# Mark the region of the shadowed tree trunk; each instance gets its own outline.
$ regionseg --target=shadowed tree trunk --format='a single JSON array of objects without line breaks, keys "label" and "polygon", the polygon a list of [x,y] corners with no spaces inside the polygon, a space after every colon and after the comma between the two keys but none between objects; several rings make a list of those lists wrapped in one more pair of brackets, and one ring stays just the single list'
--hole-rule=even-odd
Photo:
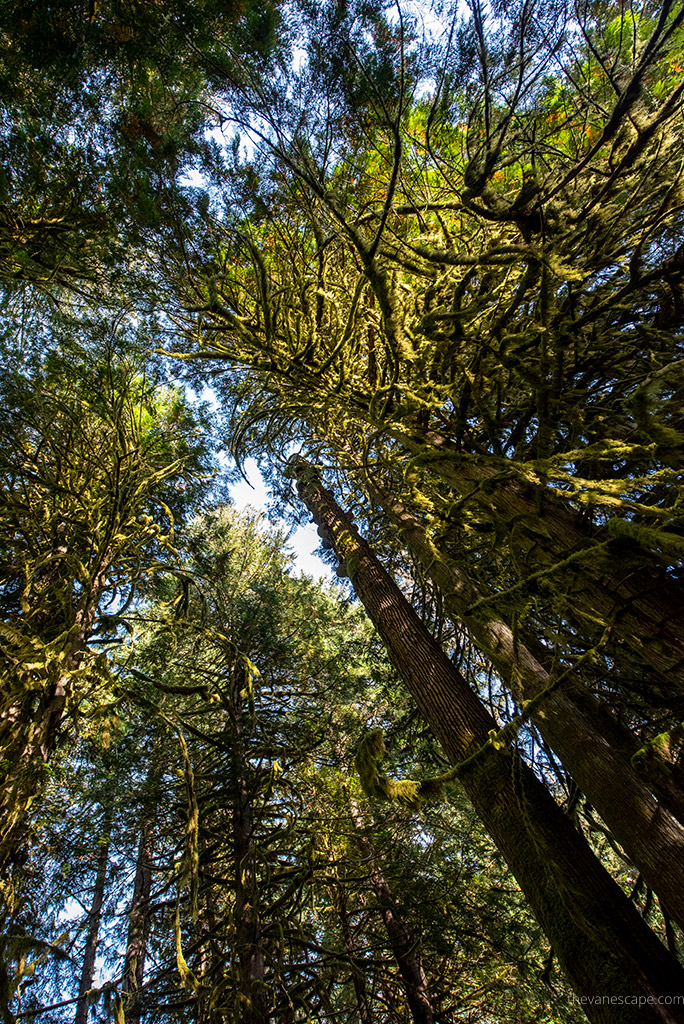
[{"label": "shadowed tree trunk", "polygon": [[387,881],[378,864],[374,848],[366,833],[366,826],[358,803],[352,798],[348,798],[350,813],[355,831],[355,839],[369,872],[370,881],[376,896],[389,942],[399,970],[412,1018],[415,1024],[433,1024],[434,1016],[426,979],[417,943],[407,927]]},{"label": "shadowed tree trunk", "polygon": [[510,751],[496,742],[497,725],[428,631],[308,462],[295,456],[291,463],[300,495],[319,526],[319,532],[335,552],[383,640],[396,667],[452,763],[461,766],[460,779],[477,812],[516,877],[573,987],[588,1002],[583,1006],[590,1020],[600,1024],[673,1024],[684,1021],[684,1007],[671,1004],[671,997],[684,994],[684,970],[655,936],[533,773]]},{"label": "shadowed tree trunk", "polygon": [[253,795],[247,775],[247,760],[244,713],[242,692],[246,682],[244,665],[235,669],[232,685],[232,759],[234,792],[233,819],[234,891],[235,896],[234,915],[240,998],[239,1021],[243,1024],[267,1024],[270,1018],[268,993],[265,984],[265,969],[262,932],[259,914],[259,895],[255,864]]},{"label": "shadowed tree trunk", "polygon": [[[554,688],[550,675],[501,618],[485,614],[481,618],[466,611],[481,596],[465,571],[443,558],[430,541],[419,519],[375,482],[368,481],[370,494],[397,527],[408,549],[439,588],[445,609],[453,620],[462,623],[477,645],[507,681],[521,703],[531,702],[525,709],[544,738],[602,818],[651,889],[658,893],[671,916],[684,928],[684,828],[661,807],[630,764],[608,741],[561,687]],[[663,787],[663,802],[667,805],[672,788]]]},{"label": "shadowed tree trunk", "polygon": [[337,881],[331,886],[331,897],[339,922],[345,949],[351,968],[351,978],[355,995],[359,1024],[372,1024],[372,1016],[368,996],[365,974],[359,963],[359,958],[349,918],[344,883]]},{"label": "shadowed tree trunk", "polygon": [[[58,668],[48,673],[45,680],[36,679],[35,690],[29,691],[29,697],[0,709],[0,872],[23,855],[27,808],[34,793],[42,784],[44,766],[50,761],[58,742],[59,732],[72,692],[74,671],[78,670],[87,654],[87,642],[92,630],[103,585],[102,575],[98,573],[90,587],[81,598],[81,606],[76,610],[71,628],[64,624],[66,640],[56,662]],[[39,697],[34,707],[36,692]]]},{"label": "shadowed tree trunk", "polygon": [[88,924],[75,1018],[73,1024],[86,1024],[88,1016],[88,1006],[87,993],[92,990],[102,908],[104,898],[113,820],[113,804],[104,808],[102,827],[97,856],[96,876],[91,907],[88,917]]},{"label": "shadowed tree trunk", "polygon": [[[680,823],[684,825],[684,773],[681,754],[668,742],[661,745],[656,741],[643,745],[627,727],[620,724],[598,698],[582,686],[571,686],[568,696],[612,748],[618,752],[659,801]],[[667,737],[668,741],[679,740],[674,729]]]},{"label": "shadowed tree trunk", "polygon": [[[540,495],[512,475],[514,469],[503,460],[497,465],[462,458],[449,439],[440,433],[415,427],[411,432],[393,431],[394,436],[419,458],[429,452],[430,469],[495,520],[508,533],[513,523],[538,522],[541,530],[519,530],[517,557],[534,571],[554,566],[554,582],[562,581],[567,597],[565,611],[582,629],[599,621],[611,622],[615,635],[620,637],[658,673],[665,691],[676,684],[680,696],[684,686],[684,587],[655,565],[650,556],[635,545],[613,542],[609,549],[600,544],[611,540],[611,534],[605,529],[587,529],[579,515],[564,505],[547,490]],[[564,567],[565,559],[580,552],[587,554]]]},{"label": "shadowed tree trunk", "polygon": [[149,932],[149,917],[155,830],[160,769],[155,760],[156,742],[152,750],[150,763],[145,784],[145,797],[150,801],[145,807],[142,818],[132,898],[129,914],[129,922],[126,951],[121,991],[124,998],[126,1024],[140,1024],[141,1012],[139,992],[143,984]]},{"label": "shadowed tree trunk", "polygon": [[203,906],[199,911],[198,921],[201,939],[198,966],[203,988],[209,995],[201,994],[196,1007],[196,1024],[223,1024],[223,1017],[219,1015],[218,1022],[212,1004],[213,991],[223,981],[225,962],[225,957],[216,936],[217,918],[215,914],[211,889],[207,888],[204,893]]}]

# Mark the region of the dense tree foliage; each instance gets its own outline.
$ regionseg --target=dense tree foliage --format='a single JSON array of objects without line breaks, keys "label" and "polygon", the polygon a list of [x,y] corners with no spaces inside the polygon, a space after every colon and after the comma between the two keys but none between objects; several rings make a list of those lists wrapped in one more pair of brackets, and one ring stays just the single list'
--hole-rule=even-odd
[{"label": "dense tree foliage", "polygon": [[[77,991],[90,992],[94,1012],[107,1014],[104,1000],[119,991],[125,1018],[228,1020],[242,1001],[247,1019],[354,1018],[363,1006],[372,1019],[401,1020],[408,997],[405,963],[419,952],[426,1000],[438,1012],[455,1012],[456,1004],[499,1007],[503,1019],[537,1019],[545,1004],[535,996],[535,974],[543,971],[544,945],[517,896],[510,905],[502,897],[510,884],[490,845],[457,791],[448,802],[420,811],[369,809],[352,770],[355,738],[391,699],[397,719],[382,718],[405,770],[413,767],[415,744],[434,760],[434,747],[414,729],[411,703],[400,691],[360,610],[341,593],[290,576],[282,535],[265,533],[258,520],[221,510],[191,526],[185,571],[192,585],[180,615],[174,583],[162,582],[160,595],[135,617],[136,639],[119,653],[117,720],[104,744],[99,728],[86,729],[77,747],[56,762],[25,871],[30,897],[8,946],[23,1010],[64,1001],[52,1011],[59,1020],[73,1017]],[[101,878],[96,940],[101,981],[81,985]],[[447,976],[454,969],[465,978],[457,998]],[[144,858],[149,874],[146,896],[138,882]],[[132,983],[133,956],[146,967]],[[129,909],[128,924],[115,909],[122,904]],[[145,923],[135,921],[136,896]],[[58,812],[73,808],[68,825]]]},{"label": "dense tree foliage", "polygon": [[174,561],[173,527],[187,515],[188,501],[199,494],[198,479],[207,456],[199,422],[179,391],[159,386],[151,367],[144,368],[123,332],[99,323],[90,338],[77,341],[65,334],[48,355],[5,351],[16,359],[16,370],[5,372],[2,383],[0,506],[2,510],[2,618],[0,656],[4,681],[0,719],[3,751],[1,861],[18,854],[16,830],[42,776],[42,767],[54,750],[66,715],[74,724],[85,707],[96,714],[107,687],[108,667],[104,649],[117,635],[127,608],[134,603],[140,587],[158,565]]},{"label": "dense tree foliage", "polygon": [[[366,104],[291,112],[291,125],[276,108],[264,133],[260,216],[247,227],[216,225],[211,263],[201,249],[187,285],[189,302],[200,309],[192,334],[208,356],[253,366],[246,430],[256,417],[274,416],[280,437],[289,417],[351,474],[358,488],[369,470],[433,520],[436,539],[454,563],[477,564],[480,589],[498,589],[496,606],[510,615],[534,601],[526,616],[536,637],[545,627],[536,621],[550,603],[557,617],[605,646],[620,639],[620,669],[631,683],[630,648],[639,651],[636,689],[646,662],[654,668],[649,684],[676,705],[674,683],[681,661],[676,590],[662,564],[678,565],[680,524],[672,487],[680,468],[676,340],[666,321],[675,323],[681,261],[676,151],[682,148],[676,89],[668,88],[681,48],[680,11],[656,20],[643,13],[628,36],[626,17],[599,30],[587,20],[573,26],[587,36],[583,51],[560,45],[571,26],[556,27],[558,53],[513,17],[502,17],[501,33],[518,34],[520,77],[502,97],[490,77],[502,56],[478,44],[479,62],[427,100],[385,94],[367,69],[376,92]],[[341,73],[312,54],[312,69],[333,98]],[[354,46],[337,24],[324,43]],[[610,62],[621,68],[624,88],[611,81]],[[395,63],[393,87],[404,81],[404,66]],[[495,554],[483,575],[483,549]],[[614,568],[621,554],[626,572]]]},{"label": "dense tree foliage", "polygon": [[[682,424],[684,8],[679,0],[616,5],[545,0],[449,4],[293,3],[31,4],[0,11],[3,174],[0,178],[0,272],[4,318],[0,463],[2,840],[4,939],[0,991],[5,1019],[63,1001],[66,1017],[138,1021],[481,1020],[571,1019],[580,1008],[544,1006],[543,985],[563,992],[557,962],[593,1021],[679,1021],[684,900]],[[209,478],[208,424],[171,374],[217,400],[216,434],[238,459],[258,458],[283,516],[313,514],[338,575],[348,577],[379,634],[352,600],[291,576],[281,537],[229,512]],[[64,830],[58,815],[71,802],[78,828]],[[103,979],[102,1001],[85,995]]]},{"label": "dense tree foliage", "polygon": [[24,282],[52,292],[57,285],[79,294],[100,292],[105,274],[112,284],[130,283],[143,268],[130,266],[149,229],[161,230],[174,214],[170,208],[182,202],[177,182],[199,165],[215,163],[215,150],[204,134],[212,81],[233,82],[246,55],[254,65],[266,63],[278,40],[277,4],[248,2],[195,4],[186,0],[161,6],[142,2],[87,4],[63,0],[56,3],[3,4],[0,10],[0,101],[2,105],[0,193],[0,277],[5,283]]}]

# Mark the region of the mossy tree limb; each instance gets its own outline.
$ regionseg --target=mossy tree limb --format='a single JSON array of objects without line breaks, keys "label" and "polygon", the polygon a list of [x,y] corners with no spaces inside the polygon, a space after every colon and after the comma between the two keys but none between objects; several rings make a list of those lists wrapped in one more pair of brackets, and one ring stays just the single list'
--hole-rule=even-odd
[{"label": "mossy tree limb", "polygon": [[[517,878],[573,986],[583,995],[642,993],[646,1001],[656,993],[675,995],[684,987],[684,972],[647,926],[537,779],[511,752],[490,746],[485,756],[473,759],[471,770],[461,780],[478,813]],[[495,723],[430,634],[322,482],[314,467],[301,458],[292,458],[291,473],[296,476],[299,494],[345,567],[357,593],[380,634],[393,661],[452,763],[458,763],[484,744]],[[586,1009],[591,1020],[605,1024],[629,1021],[684,1021],[681,1008],[655,1004],[639,1008],[591,1003]]]}]

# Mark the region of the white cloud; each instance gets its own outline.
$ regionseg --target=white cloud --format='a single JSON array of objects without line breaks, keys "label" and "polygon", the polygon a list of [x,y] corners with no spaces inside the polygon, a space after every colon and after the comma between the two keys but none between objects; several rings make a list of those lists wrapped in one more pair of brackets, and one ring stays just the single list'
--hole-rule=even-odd
[{"label": "white cloud", "polygon": [[242,468],[247,480],[242,479],[230,487],[230,493],[237,509],[242,509],[248,506],[260,511],[265,510],[269,495],[263,479],[254,459],[249,458],[243,463]]},{"label": "white cloud", "polygon": [[[290,544],[294,551],[294,565],[296,574],[307,574],[316,579],[323,577],[327,580],[335,577],[332,568],[314,554],[320,542],[315,525],[310,523],[294,530],[290,538]],[[241,480],[230,487],[230,494],[237,509],[243,509],[248,506],[258,511],[264,511],[270,495],[255,461],[250,458],[245,461],[242,467],[247,480]]]},{"label": "white cloud", "polygon": [[330,579],[334,574],[332,568],[313,553],[319,547],[320,541],[315,524],[311,523],[297,528],[290,537],[290,543],[295,552],[295,568],[299,574],[307,574],[317,579],[322,576],[326,579]]}]

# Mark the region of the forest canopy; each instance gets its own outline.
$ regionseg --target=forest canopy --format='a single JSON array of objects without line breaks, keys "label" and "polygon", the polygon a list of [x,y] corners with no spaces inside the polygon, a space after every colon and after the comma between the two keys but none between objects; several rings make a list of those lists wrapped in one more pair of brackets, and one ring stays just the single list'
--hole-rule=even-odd
[{"label": "forest canopy", "polygon": [[[684,4],[545,0],[279,2],[43,3],[0,5],[0,302],[2,306],[0,396],[0,1008],[4,1021],[234,1024],[581,1021],[669,1024],[684,1020],[684,610],[682,473],[684,442]],[[325,556],[344,584],[317,582],[295,573],[286,528],[312,518]],[[271,488],[271,520],[231,507],[230,487],[253,457]]]}]

